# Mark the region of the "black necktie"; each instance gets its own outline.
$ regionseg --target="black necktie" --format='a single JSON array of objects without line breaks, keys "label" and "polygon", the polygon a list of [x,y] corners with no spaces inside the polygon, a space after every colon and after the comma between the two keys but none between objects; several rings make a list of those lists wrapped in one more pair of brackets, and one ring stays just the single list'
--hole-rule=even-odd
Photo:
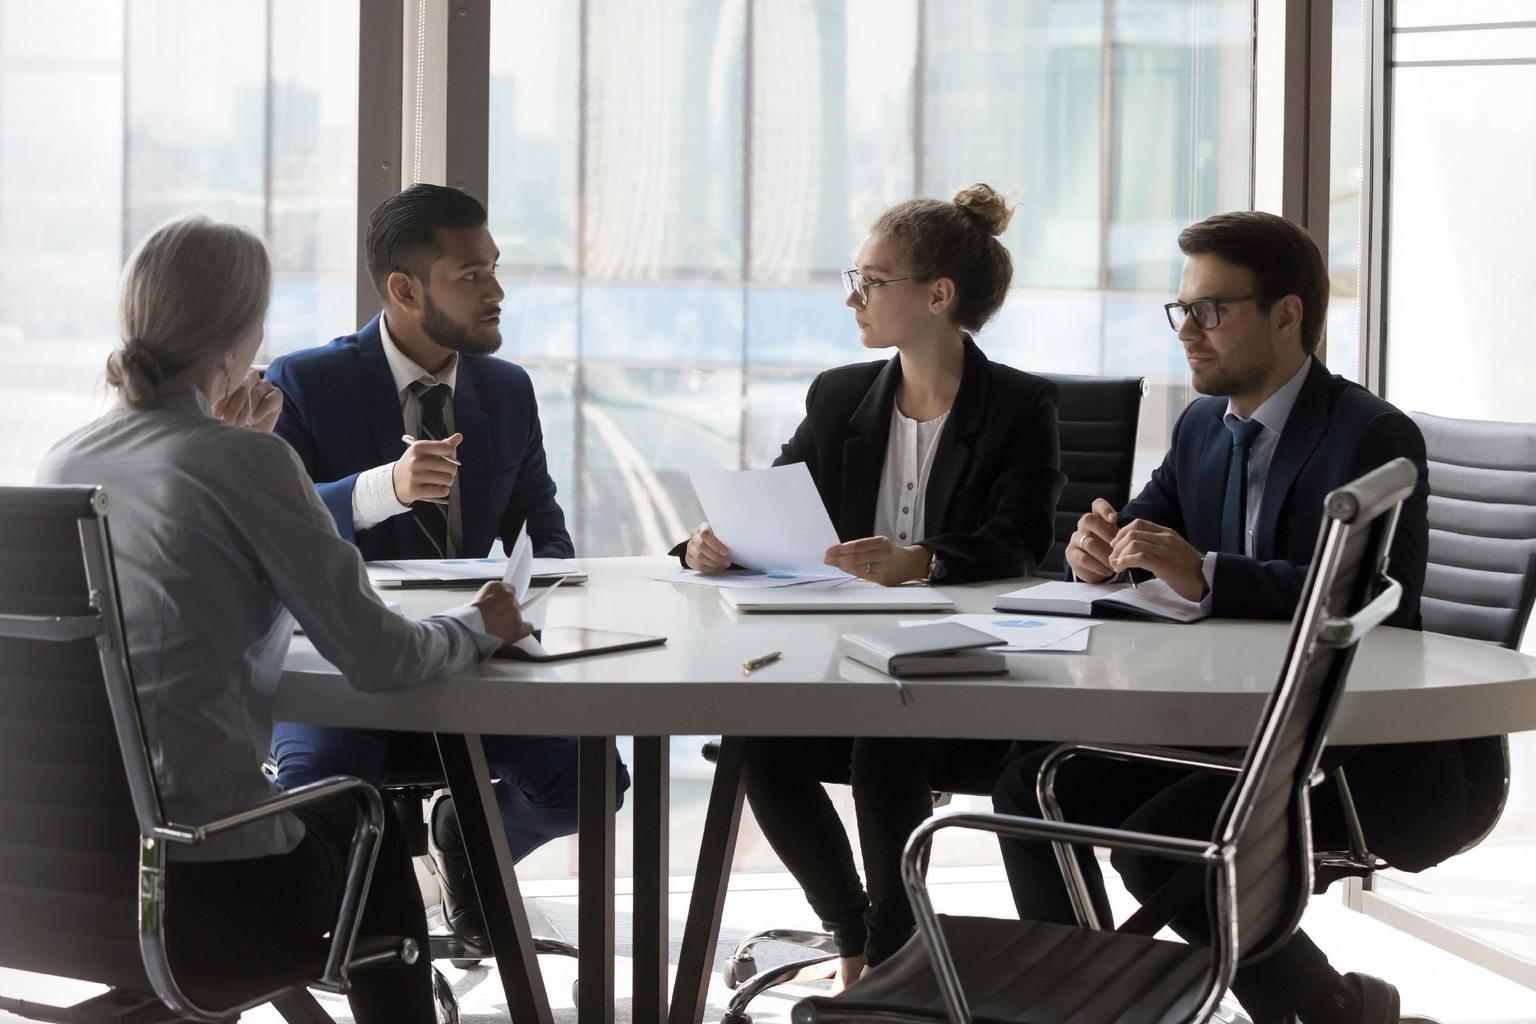
[{"label": "black necktie", "polygon": [[1244,420],[1230,417],[1225,424],[1233,438],[1223,508],[1220,551],[1229,553],[1245,554],[1247,478],[1250,448],[1264,426],[1256,420]]},{"label": "black necktie", "polygon": [[[440,440],[450,435],[445,420],[444,409],[452,397],[452,389],[446,384],[429,385],[422,381],[415,381],[408,386],[421,405],[421,420],[418,432],[420,440]],[[449,538],[447,512],[449,506],[428,500],[413,502],[412,509],[415,520],[440,559],[452,557],[453,553]]]}]

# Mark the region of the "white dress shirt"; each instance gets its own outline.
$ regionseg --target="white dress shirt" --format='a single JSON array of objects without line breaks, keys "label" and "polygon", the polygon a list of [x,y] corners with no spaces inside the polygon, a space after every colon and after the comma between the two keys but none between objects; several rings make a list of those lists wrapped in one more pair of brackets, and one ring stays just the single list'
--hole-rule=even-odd
[{"label": "white dress shirt", "polygon": [[[1311,367],[1312,357],[1308,356],[1296,373],[1257,408],[1249,419],[1259,422],[1263,428],[1251,444],[1248,457],[1244,533],[1244,554],[1253,558],[1255,530],[1262,504],[1268,470],[1279,440]],[[1202,568],[1207,590],[1203,605],[1208,612],[1211,604],[1218,552],[1207,552],[1204,556]],[[1223,418],[1226,423],[1246,421],[1234,411],[1230,398]]]},{"label": "white dress shirt", "polygon": [[[459,358],[455,355],[444,370],[434,377],[403,353],[393,341],[387,325],[387,317],[380,315],[379,324],[383,350],[390,369],[401,408],[405,434],[420,438],[422,405],[409,386],[418,380],[428,385],[444,384],[455,391]],[[392,478],[394,463],[388,463],[359,473],[353,489],[352,510],[354,531],[362,532],[397,515],[411,511],[409,506],[398,502]],[[449,545],[448,557],[453,557],[460,549],[462,538],[462,520],[458,482],[456,478],[446,507]],[[445,425],[450,434],[454,431],[453,407],[451,401],[443,409]]]},{"label": "white dress shirt", "polygon": [[932,420],[919,422],[902,414],[894,402],[874,521],[874,534],[885,536],[898,545],[915,545],[925,537],[925,497],[938,440],[948,416],[949,411]]},{"label": "white dress shirt", "polygon": [[[232,427],[212,418],[204,396],[184,380],[164,385],[153,409],[115,411],[66,437],[51,448],[38,472],[38,483],[105,486],[128,649],[147,740],[168,817],[191,826],[251,806],[277,792],[259,770],[272,739],[272,702],[297,620],[321,655],[341,670],[352,685],[365,692],[404,689],[473,665],[499,648],[476,609],[467,605],[416,623],[387,610],[369,584],[359,550],[342,540],[293,448],[273,434]],[[302,839],[303,825],[290,814],[255,822],[195,846],[172,845],[172,857],[191,860],[240,859],[288,852]]]}]

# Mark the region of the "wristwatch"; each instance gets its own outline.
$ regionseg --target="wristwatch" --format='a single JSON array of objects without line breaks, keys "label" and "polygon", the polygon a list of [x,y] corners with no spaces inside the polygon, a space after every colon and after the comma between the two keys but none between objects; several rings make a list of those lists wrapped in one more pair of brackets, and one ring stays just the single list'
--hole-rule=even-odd
[{"label": "wristwatch", "polygon": [[928,569],[927,583],[940,582],[947,574],[947,565],[936,551],[931,551]]}]

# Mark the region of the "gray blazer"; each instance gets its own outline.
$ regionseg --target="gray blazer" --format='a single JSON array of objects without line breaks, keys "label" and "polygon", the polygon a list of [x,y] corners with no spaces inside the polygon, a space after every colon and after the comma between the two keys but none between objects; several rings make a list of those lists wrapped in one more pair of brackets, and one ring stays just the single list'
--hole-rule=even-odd
[{"label": "gray blazer", "polygon": [[[131,665],[152,757],[169,817],[193,824],[254,804],[276,792],[259,769],[271,742],[272,702],[297,620],[318,650],[361,690],[404,689],[472,665],[500,646],[484,629],[478,610],[466,606],[416,624],[388,610],[370,587],[358,549],[342,540],[292,447],[276,436],[228,426],[213,418],[203,395],[189,384],[174,381],[165,386],[154,409],[115,411],[64,438],[51,449],[38,472],[38,483],[105,485]],[[291,850],[304,834],[297,818],[263,821],[194,847],[173,847],[185,859],[220,860],[264,856]]]}]

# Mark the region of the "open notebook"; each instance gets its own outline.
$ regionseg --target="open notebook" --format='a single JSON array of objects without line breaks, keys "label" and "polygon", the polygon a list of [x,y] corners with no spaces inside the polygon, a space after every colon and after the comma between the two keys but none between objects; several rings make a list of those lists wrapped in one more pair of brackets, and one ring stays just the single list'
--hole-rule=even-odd
[{"label": "open notebook", "polygon": [[1199,603],[1185,600],[1160,580],[1152,579],[1133,588],[1129,583],[1090,583],[1050,581],[1004,594],[997,599],[994,606],[997,611],[1090,616],[1094,615],[1129,614],[1182,623],[1195,622],[1207,616]]}]

